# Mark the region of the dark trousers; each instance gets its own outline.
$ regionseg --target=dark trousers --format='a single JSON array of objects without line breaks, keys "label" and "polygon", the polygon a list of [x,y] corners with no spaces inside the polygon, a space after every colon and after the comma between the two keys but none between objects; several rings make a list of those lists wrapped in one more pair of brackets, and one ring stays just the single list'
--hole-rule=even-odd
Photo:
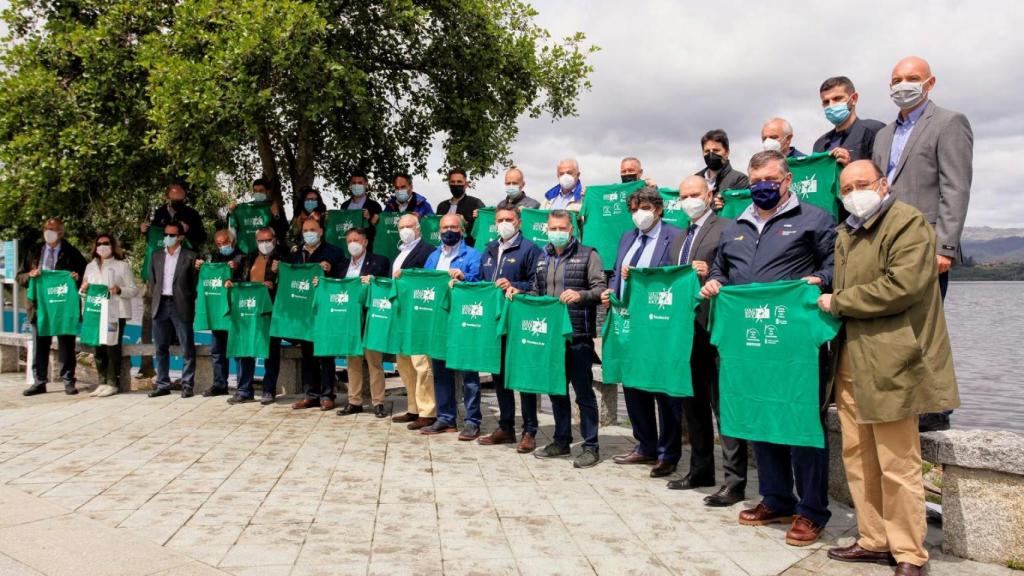
[{"label": "dark trousers", "polygon": [[158,306],[156,315],[153,320],[152,333],[155,350],[154,357],[157,372],[155,383],[158,389],[163,390],[169,389],[171,385],[169,373],[169,349],[175,334],[182,349],[184,363],[181,378],[182,386],[186,388],[193,388],[196,365],[196,351],[194,341],[194,333],[192,322],[185,322],[177,310],[171,297],[162,297],[154,304]]},{"label": "dark trousers", "polygon": [[230,361],[227,356],[228,340],[229,335],[227,331],[215,330],[212,333],[211,357],[213,370],[213,390],[220,391],[228,391],[229,365]]},{"label": "dark trousers", "polygon": [[[281,338],[270,338],[269,356],[264,361],[263,395],[276,396],[276,385],[280,366]],[[256,362],[256,358],[237,358],[237,394],[243,397],[254,398],[254,384]]]},{"label": "dark trousers", "polygon": [[[36,325],[31,323],[31,333],[34,338],[34,355],[32,367],[34,385],[39,386],[47,384],[48,380],[50,351],[51,349],[53,336],[39,336]],[[76,349],[76,336],[71,335],[56,336],[58,343],[58,358],[61,365],[60,372],[60,377],[66,387],[75,385],[76,379],[75,373],[77,364]]]},{"label": "dark trousers", "polygon": [[335,382],[335,357],[317,357],[313,355],[313,343],[309,341],[299,341],[302,356],[301,361],[302,382],[304,394],[308,398],[319,400],[335,398],[334,386]]},{"label": "dark trousers", "polygon": [[660,460],[675,465],[680,460],[682,447],[682,398],[671,397],[663,393],[655,393],[626,386],[622,386],[628,416],[632,425],[633,434],[638,443],[635,450],[646,457],[656,457]]},{"label": "dark trousers", "polygon": [[118,319],[118,325],[117,344],[106,346],[96,346],[94,354],[97,373],[101,384],[108,384],[120,389],[120,380],[122,356],[122,342],[126,319]]},{"label": "dark trousers", "polygon": [[[497,374],[492,374],[492,380],[495,386],[495,391],[499,408],[499,428],[511,434],[515,434],[515,418],[516,414],[515,397],[515,392],[505,387],[504,373],[505,369],[505,351],[506,341],[503,337],[501,355],[501,372]],[[538,430],[538,396],[535,394],[519,392],[522,412],[522,429],[524,434],[529,434],[535,437]]]},{"label": "dark trousers", "polygon": [[565,366],[567,380],[566,395],[551,395],[550,399],[555,423],[554,440],[557,444],[567,447],[572,443],[571,408],[567,385],[571,383],[580,412],[580,433],[583,439],[583,448],[598,451],[598,425],[599,417],[597,400],[592,387],[593,381],[592,365],[596,356],[592,337],[574,335],[572,341],[566,345]]},{"label": "dark trousers", "polygon": [[466,411],[465,424],[480,427],[482,416],[480,404],[481,400],[479,373],[474,371],[460,371],[449,369],[443,360],[432,360],[432,367],[437,415],[438,420],[450,426],[456,426],[457,416],[456,373],[462,374],[464,403]]},{"label": "dark trousers", "polygon": [[[714,445],[714,428],[712,412],[720,427],[719,408],[718,352],[710,343],[710,336],[706,330],[696,326],[691,357],[691,374],[695,396],[683,399],[682,406],[688,429],[691,451],[689,474],[694,481],[715,483]],[[724,485],[734,492],[744,493],[747,482],[748,454],[747,441],[720,435],[724,475]]]}]

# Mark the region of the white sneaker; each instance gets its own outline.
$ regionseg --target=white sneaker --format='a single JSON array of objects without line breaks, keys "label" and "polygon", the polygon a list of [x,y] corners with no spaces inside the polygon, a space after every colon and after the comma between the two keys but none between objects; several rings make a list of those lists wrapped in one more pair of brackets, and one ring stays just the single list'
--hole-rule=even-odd
[{"label": "white sneaker", "polygon": [[108,397],[117,394],[119,391],[117,387],[113,386],[107,385],[100,392],[96,397]]},{"label": "white sneaker", "polygon": [[104,385],[99,385],[88,395],[91,397],[98,397],[103,390],[108,387],[107,385],[103,384]]}]

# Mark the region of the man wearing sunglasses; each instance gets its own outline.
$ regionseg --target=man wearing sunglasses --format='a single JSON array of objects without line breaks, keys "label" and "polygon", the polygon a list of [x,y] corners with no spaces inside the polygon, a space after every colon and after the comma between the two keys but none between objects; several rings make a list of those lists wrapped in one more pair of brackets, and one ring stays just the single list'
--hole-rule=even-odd
[{"label": "man wearing sunglasses", "polygon": [[150,263],[148,282],[149,293],[153,296],[153,321],[152,334],[155,347],[156,387],[148,396],[156,397],[169,395],[171,384],[169,373],[169,347],[175,333],[181,346],[184,363],[181,376],[182,388],[181,396],[185,399],[194,395],[193,389],[196,364],[196,355],[193,324],[195,312],[197,273],[195,262],[197,256],[195,252],[183,246],[185,230],[182,224],[172,221],[164,226],[164,249],[154,253]]}]

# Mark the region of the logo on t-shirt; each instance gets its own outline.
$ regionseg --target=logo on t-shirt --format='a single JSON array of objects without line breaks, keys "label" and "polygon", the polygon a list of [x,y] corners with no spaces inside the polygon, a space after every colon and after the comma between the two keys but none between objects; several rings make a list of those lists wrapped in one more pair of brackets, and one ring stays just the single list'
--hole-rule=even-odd
[{"label": "logo on t-shirt", "polygon": [[390,300],[386,298],[374,298],[372,301],[372,306],[379,310],[391,310],[392,304]]},{"label": "logo on t-shirt", "polygon": [[218,277],[219,278],[210,278],[204,279],[203,283],[203,287],[213,289],[219,289],[223,287],[223,279]]},{"label": "logo on t-shirt", "polygon": [[253,309],[257,307],[256,298],[243,298],[238,301],[238,306],[241,308]]},{"label": "logo on t-shirt", "polygon": [[477,303],[463,305],[461,311],[464,316],[468,316],[472,319],[477,319],[483,316],[483,306],[481,301]]},{"label": "logo on t-shirt", "polygon": [[792,190],[802,198],[804,198],[809,195],[817,193],[818,189],[817,177],[813,174],[809,174],[799,181],[792,184]]},{"label": "logo on t-shirt", "polygon": [[101,306],[107,299],[107,297],[103,296],[96,295],[92,295],[87,297],[87,303],[91,305],[97,306]]},{"label": "logo on t-shirt", "polygon": [[765,327],[764,334],[765,344],[776,344],[778,340],[777,328],[773,325],[769,325]]},{"label": "logo on t-shirt", "polygon": [[47,288],[46,292],[48,296],[55,297],[62,297],[68,295],[68,286],[65,284]]},{"label": "logo on t-shirt", "polygon": [[428,289],[420,289],[414,290],[413,297],[414,299],[419,300],[426,302],[433,302],[435,299],[435,288],[430,288]]},{"label": "logo on t-shirt", "polygon": [[668,306],[671,307],[673,302],[673,296],[671,290],[662,290],[664,291],[650,292],[648,295],[648,304],[657,305],[659,309],[663,309]]},{"label": "logo on t-shirt", "polygon": [[766,303],[764,306],[760,306],[753,308],[746,308],[744,311],[744,319],[752,319],[759,323],[763,321],[770,320],[770,311],[769,307]]},{"label": "logo on t-shirt", "polygon": [[347,304],[349,301],[349,294],[346,292],[339,293],[330,295],[330,302],[334,304]]},{"label": "logo on t-shirt", "polygon": [[265,224],[264,215],[257,215],[247,218],[243,218],[242,221],[243,225],[250,227],[259,227]]},{"label": "logo on t-shirt", "polygon": [[301,292],[309,291],[311,287],[310,281],[306,280],[293,280],[290,285],[293,290]]},{"label": "logo on t-shirt", "polygon": [[775,323],[780,325],[784,325],[788,323],[786,318],[787,310],[787,306],[780,305],[775,307],[774,311],[776,316]]},{"label": "logo on t-shirt", "polygon": [[538,319],[534,320],[526,320],[522,321],[521,330],[530,332],[532,336],[546,335],[548,332],[548,325],[546,319]]}]

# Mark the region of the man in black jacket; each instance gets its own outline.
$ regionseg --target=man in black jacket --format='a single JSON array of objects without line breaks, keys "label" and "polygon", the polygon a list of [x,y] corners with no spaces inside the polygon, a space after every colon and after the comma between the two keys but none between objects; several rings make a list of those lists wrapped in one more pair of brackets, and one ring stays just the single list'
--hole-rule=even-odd
[{"label": "man in black jacket", "polygon": [[[471,233],[478,209],[485,207],[485,203],[477,197],[465,194],[468,184],[466,171],[460,169],[452,169],[448,175],[448,184],[452,197],[439,203],[436,213],[441,216],[451,213],[456,213],[462,216],[465,223],[465,230]],[[468,246],[475,246],[475,239],[471,236],[466,235],[465,241]]]},{"label": "man in black jacket", "polygon": [[186,205],[186,192],[184,186],[180,184],[173,184],[168,187],[166,192],[167,204],[160,207],[155,211],[151,222],[145,222],[140,225],[141,232],[145,235],[151,226],[162,227],[171,222],[177,222],[182,224],[185,237],[188,241],[192,250],[199,250],[207,238],[201,215],[193,208]]},{"label": "man in black jacket", "polygon": [[[64,239],[64,228],[60,219],[52,218],[44,223],[43,229],[44,243],[40,246],[33,248],[23,262],[21,270],[16,279],[22,287],[27,286],[29,278],[38,277],[42,270],[69,270],[76,284],[80,284],[87,262],[80,252]],[[34,341],[32,365],[33,385],[23,391],[23,395],[30,396],[45,393],[48,379],[50,350],[52,342],[52,336],[38,336],[35,307],[29,299],[28,316]],[[75,349],[76,335],[59,335],[58,340],[58,354],[61,365],[60,376],[64,383],[66,393],[70,395],[77,394],[75,372],[77,361]]]},{"label": "man in black jacket", "polygon": [[154,360],[157,374],[155,382],[157,388],[148,395],[154,397],[169,395],[171,384],[169,373],[169,347],[175,334],[182,348],[184,363],[181,376],[182,388],[181,396],[185,399],[194,395],[193,389],[196,364],[196,354],[193,323],[195,314],[197,274],[195,264],[197,253],[183,246],[185,235],[184,224],[173,221],[164,226],[164,249],[154,252],[150,264],[147,285],[153,299],[152,314],[153,322],[152,331],[155,348]]},{"label": "man in black jacket", "polygon": [[726,190],[749,188],[749,181],[746,175],[732,168],[729,159],[730,152],[728,135],[724,130],[715,129],[707,132],[701,137],[701,144],[706,168],[695,174],[704,178],[712,195],[713,209],[717,211],[721,209],[723,205],[721,193]]},{"label": "man in black jacket", "polygon": [[885,126],[882,122],[871,119],[862,119],[857,115],[856,108],[859,96],[851,80],[843,75],[824,80],[819,91],[822,105],[827,120],[835,127],[817,139],[813,147],[813,152],[830,152],[840,166],[845,166],[851,162],[863,159],[871,159],[876,133]]}]

